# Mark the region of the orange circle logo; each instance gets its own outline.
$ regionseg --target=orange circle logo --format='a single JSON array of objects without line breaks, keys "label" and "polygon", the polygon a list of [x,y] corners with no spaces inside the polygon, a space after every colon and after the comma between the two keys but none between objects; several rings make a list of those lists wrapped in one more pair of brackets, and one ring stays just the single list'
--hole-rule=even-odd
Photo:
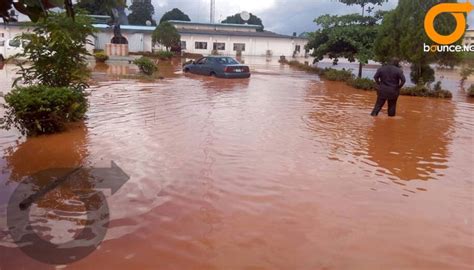
[{"label": "orange circle logo", "polygon": [[[445,3],[439,4],[430,9],[426,15],[424,22],[425,31],[430,39],[435,42],[441,45],[445,45],[452,44],[459,40],[465,32],[466,28],[466,22],[465,13],[468,13],[474,9],[474,7],[471,3],[467,2],[465,3]],[[436,17],[443,13],[451,13],[456,21],[456,28],[451,34],[447,35],[442,35],[437,32],[434,26],[434,21]]]}]

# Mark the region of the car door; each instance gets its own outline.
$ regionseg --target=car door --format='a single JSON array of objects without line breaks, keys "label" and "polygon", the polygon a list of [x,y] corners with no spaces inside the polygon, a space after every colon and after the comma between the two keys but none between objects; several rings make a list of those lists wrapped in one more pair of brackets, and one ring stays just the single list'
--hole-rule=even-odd
[{"label": "car door", "polygon": [[201,74],[206,75],[210,75],[211,71],[212,71],[214,62],[212,58],[206,58],[205,64],[201,65]]},{"label": "car door", "polygon": [[205,56],[204,58],[202,58],[196,62],[195,69],[194,73],[199,74],[204,74],[203,68],[206,64],[208,60],[207,59]]}]

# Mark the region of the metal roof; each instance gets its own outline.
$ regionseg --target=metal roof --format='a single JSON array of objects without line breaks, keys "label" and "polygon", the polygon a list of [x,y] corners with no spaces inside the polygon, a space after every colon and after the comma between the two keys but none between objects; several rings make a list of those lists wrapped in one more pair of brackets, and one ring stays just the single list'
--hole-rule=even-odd
[{"label": "metal roof", "polygon": [[268,31],[256,32],[246,32],[234,31],[212,30],[206,30],[186,29],[178,29],[179,34],[184,34],[207,35],[214,35],[231,36],[254,37],[273,38],[296,39],[306,39],[299,37],[295,37],[287,35],[278,34],[273,32]]},{"label": "metal roof", "polygon": [[[257,31],[253,32],[235,31],[218,30],[192,29],[177,29],[180,34],[208,35],[234,36],[247,37],[254,37],[273,38],[296,39],[306,39],[299,37],[295,37],[287,35],[278,34],[270,31]],[[153,32],[157,26],[147,26],[125,25],[121,25],[121,31],[138,32]],[[101,29],[108,29],[112,30],[114,28],[106,24],[94,24],[94,27]]]},{"label": "metal roof", "polygon": [[[138,31],[149,32],[147,31],[153,32],[156,28],[156,26],[150,26],[132,25],[122,25],[120,26],[121,30],[127,30]],[[100,29],[113,29],[113,27],[107,24],[93,24],[94,27]]]},{"label": "metal roof", "polygon": [[173,24],[195,25],[205,26],[220,27],[232,27],[247,28],[258,29],[263,27],[260,25],[241,24],[237,24],[217,23],[208,23],[194,22],[186,21],[170,20],[169,22]]}]

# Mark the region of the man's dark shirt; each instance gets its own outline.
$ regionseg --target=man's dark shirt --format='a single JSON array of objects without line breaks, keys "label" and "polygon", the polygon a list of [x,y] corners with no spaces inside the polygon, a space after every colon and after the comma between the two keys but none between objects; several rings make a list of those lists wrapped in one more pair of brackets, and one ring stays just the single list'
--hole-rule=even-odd
[{"label": "man's dark shirt", "polygon": [[379,97],[387,99],[394,99],[398,98],[400,92],[400,88],[405,84],[406,80],[404,75],[402,69],[393,65],[385,65],[378,69],[374,77],[375,80],[379,87],[378,92]]}]

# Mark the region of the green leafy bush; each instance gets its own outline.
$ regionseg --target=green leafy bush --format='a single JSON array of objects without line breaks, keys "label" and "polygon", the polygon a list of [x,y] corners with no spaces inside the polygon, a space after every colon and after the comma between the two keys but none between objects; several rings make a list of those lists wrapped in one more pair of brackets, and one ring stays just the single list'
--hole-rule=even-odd
[{"label": "green leafy bush", "polygon": [[139,58],[134,60],[133,63],[138,66],[139,70],[143,73],[150,76],[154,74],[158,69],[157,65],[150,59],[146,57],[141,57]]},{"label": "green leafy bush", "polygon": [[355,88],[365,90],[375,90],[375,85],[376,87],[375,81],[367,78],[356,78],[349,81],[348,82],[349,85]]},{"label": "green leafy bush", "polygon": [[165,51],[161,50],[159,51],[154,53],[154,55],[155,55],[161,60],[170,60],[172,57],[173,59],[174,53],[170,51]]},{"label": "green leafy bush", "polygon": [[442,89],[441,87],[441,83],[439,82],[434,85],[433,89],[431,89],[424,85],[418,85],[411,87],[405,87],[401,89],[400,93],[401,95],[412,96],[426,97],[441,98],[452,98],[452,94],[450,91]]},{"label": "green leafy bush", "polygon": [[52,87],[41,85],[36,85],[25,87],[18,87],[14,89],[4,97],[6,102],[4,106],[6,110],[5,114],[1,121],[2,128],[8,129],[15,127],[19,129],[22,134],[33,135],[52,133],[60,131],[64,129],[66,123],[81,120],[84,116],[87,109],[87,100],[84,92],[72,88],[64,87]]},{"label": "green leafy bush", "polygon": [[472,84],[468,90],[468,96],[470,97],[474,97],[474,83],[473,86]]},{"label": "green leafy bush", "polygon": [[105,52],[101,51],[97,52],[95,52],[94,55],[96,62],[104,63],[105,62],[109,59],[109,57]]},{"label": "green leafy bush", "polygon": [[326,68],[324,71],[323,76],[326,79],[332,81],[340,81],[347,82],[353,79],[354,76],[350,70],[344,70],[346,69],[338,70],[330,68]]},{"label": "green leafy bush", "polygon": [[90,18],[79,14],[74,19],[63,13],[50,12],[47,17],[41,18],[36,22],[28,25],[32,28],[32,32],[26,32],[22,34],[21,39],[25,41],[24,52],[20,55],[28,60],[27,63],[20,63],[19,79],[14,84],[21,80],[26,84],[35,84],[37,83],[52,87],[70,87],[82,90],[86,88],[89,73],[86,56],[89,54],[84,46],[91,42],[87,39],[96,31],[92,25]]}]

